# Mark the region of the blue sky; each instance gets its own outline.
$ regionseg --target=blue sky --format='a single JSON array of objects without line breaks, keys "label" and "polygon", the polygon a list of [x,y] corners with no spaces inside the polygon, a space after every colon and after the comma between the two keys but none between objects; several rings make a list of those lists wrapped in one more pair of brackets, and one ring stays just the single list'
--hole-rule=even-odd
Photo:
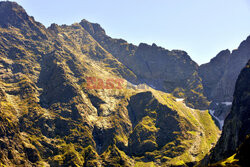
[{"label": "blue sky", "polygon": [[93,22],[99,23],[105,29],[107,34],[114,38],[122,38],[137,45],[141,42],[150,44],[155,43],[158,45],[170,50],[174,49],[178,49],[187,51],[191,58],[199,64],[206,63],[220,51],[224,49],[228,49],[232,50],[237,48],[242,41],[250,34],[250,0],[69,0],[44,0],[40,1],[34,0],[15,0],[25,8],[29,15],[34,16],[36,20],[48,26],[52,23],[63,24],[71,24],[75,22],[79,22],[83,19]]}]

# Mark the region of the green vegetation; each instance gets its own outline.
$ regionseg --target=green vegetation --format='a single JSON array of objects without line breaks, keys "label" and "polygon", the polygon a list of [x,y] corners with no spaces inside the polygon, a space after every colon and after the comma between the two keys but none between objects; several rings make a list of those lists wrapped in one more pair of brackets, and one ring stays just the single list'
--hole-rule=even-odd
[{"label": "green vegetation", "polygon": [[128,167],[131,166],[131,161],[129,157],[122,151],[117,148],[118,147],[114,145],[110,145],[106,151],[101,155],[104,161],[104,166],[111,166],[120,167],[124,166]]},{"label": "green vegetation", "polygon": [[154,163],[152,162],[137,162],[134,167],[155,167]]}]

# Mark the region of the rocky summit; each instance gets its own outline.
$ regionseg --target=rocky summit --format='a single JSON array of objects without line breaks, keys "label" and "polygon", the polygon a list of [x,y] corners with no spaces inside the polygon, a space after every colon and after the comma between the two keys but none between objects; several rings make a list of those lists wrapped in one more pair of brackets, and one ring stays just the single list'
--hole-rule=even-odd
[{"label": "rocky summit", "polygon": [[228,50],[221,51],[216,57],[212,59],[209,63],[201,65],[199,68],[199,74],[202,79],[202,83],[204,87],[204,94],[212,103],[210,105],[210,109],[214,110],[216,116],[220,120],[224,120],[227,116],[232,106],[233,96],[237,79],[242,69],[250,58],[250,36],[246,40],[241,43],[239,47],[231,52]]},{"label": "rocky summit", "polygon": [[[0,2],[0,166],[69,166],[102,167],[133,166],[137,167],[150,166],[192,166],[211,163],[224,159],[236,152],[236,148],[240,148],[237,154],[240,158],[246,156],[246,148],[250,147],[247,142],[241,146],[248,134],[247,93],[248,87],[247,76],[248,64],[242,72],[237,82],[232,110],[226,119],[221,138],[216,146],[217,141],[221,133],[219,123],[227,116],[232,100],[236,79],[249,58],[249,39],[243,42],[238,49],[232,52],[226,50],[218,54],[210,63],[200,66],[192,60],[185,51],[177,50],[168,50],[154,44],[150,45],[142,43],[137,46],[129,43],[122,39],[115,39],[108,36],[103,28],[98,24],[91,23],[86,20],[70,25],[61,25],[53,24],[47,28],[26,13],[24,9],[15,2]],[[210,150],[216,145],[215,150],[210,156]],[[213,115],[212,110],[217,111]]]}]

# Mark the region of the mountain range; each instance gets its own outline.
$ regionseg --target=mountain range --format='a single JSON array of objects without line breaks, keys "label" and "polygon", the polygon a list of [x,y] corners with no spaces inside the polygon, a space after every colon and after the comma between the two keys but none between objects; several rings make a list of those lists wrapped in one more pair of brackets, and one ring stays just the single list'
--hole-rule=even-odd
[{"label": "mountain range", "polygon": [[249,145],[249,113],[249,71],[250,47],[250,37],[241,43],[238,49],[231,51],[225,50],[220,53],[208,63],[200,66],[184,51],[178,50],[168,50],[154,44],[150,45],[142,43],[137,46],[129,43],[122,39],[115,39],[108,36],[99,24],[91,23],[86,20],[70,25],[61,25],[53,24],[47,28],[30,16],[26,12],[21,6],[14,2],[1,2],[0,5],[0,166],[108,166],[133,166],[137,167],[146,166],[180,166],[219,165],[226,163],[242,166],[246,165],[247,149]]}]

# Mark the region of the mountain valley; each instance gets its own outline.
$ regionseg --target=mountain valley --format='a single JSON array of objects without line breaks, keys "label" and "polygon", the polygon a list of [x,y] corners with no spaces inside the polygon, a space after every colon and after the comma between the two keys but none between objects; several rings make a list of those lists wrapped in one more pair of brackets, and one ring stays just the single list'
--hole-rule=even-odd
[{"label": "mountain valley", "polygon": [[[99,24],[91,23],[84,19],[79,23],[75,23],[71,25],[61,25],[53,24],[47,28],[30,16],[26,12],[21,6],[14,2],[2,1],[0,7],[0,166],[6,167],[13,166],[65,166],[104,167],[133,166],[137,167],[150,166],[219,166],[226,163],[237,166],[247,166],[248,162],[249,135],[250,131],[249,118],[250,104],[249,97],[250,37],[241,43],[238,49],[232,51],[226,50],[221,52],[207,64],[199,65],[191,59],[187,52],[180,50],[168,50],[154,44],[150,45],[142,43],[137,46],[129,43],[122,39],[115,39],[108,36]],[[234,160],[229,162],[230,158]]]}]

